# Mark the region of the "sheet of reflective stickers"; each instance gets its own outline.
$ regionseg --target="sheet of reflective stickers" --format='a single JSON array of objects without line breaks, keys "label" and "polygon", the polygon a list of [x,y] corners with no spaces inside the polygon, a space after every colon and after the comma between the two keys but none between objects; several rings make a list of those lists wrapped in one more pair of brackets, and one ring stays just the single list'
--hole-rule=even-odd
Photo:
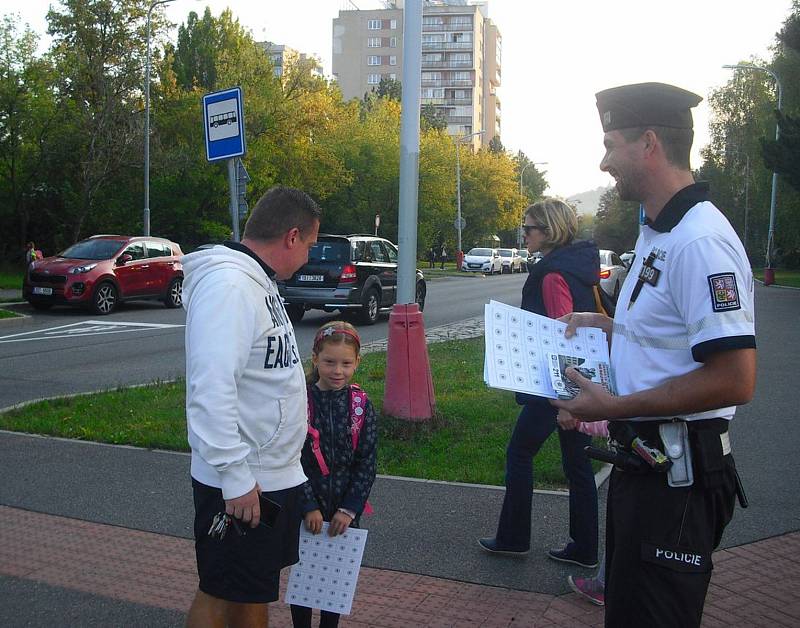
[{"label": "sheet of reflective stickers", "polygon": [[328,534],[329,522],[323,522],[322,533],[314,535],[301,522],[299,545],[299,562],[292,566],[290,573],[284,601],[288,604],[320,609],[341,614],[350,614],[359,574],[367,536],[367,530],[350,528],[343,534],[331,538]]},{"label": "sheet of reflective stickers", "polygon": [[565,376],[564,371],[571,366],[590,379],[604,386],[609,392],[614,393],[613,376],[610,369],[607,336],[602,329],[589,327],[579,328],[570,340],[565,337],[566,324],[559,321],[495,301],[485,305],[485,350],[484,381],[491,387],[551,398],[570,399],[580,390]]}]

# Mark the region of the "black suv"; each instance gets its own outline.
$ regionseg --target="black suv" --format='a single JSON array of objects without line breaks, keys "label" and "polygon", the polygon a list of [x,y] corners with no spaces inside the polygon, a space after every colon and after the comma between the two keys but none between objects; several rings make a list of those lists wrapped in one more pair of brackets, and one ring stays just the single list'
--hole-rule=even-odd
[{"label": "black suv", "polygon": [[[382,238],[368,235],[337,235],[319,234],[317,243],[310,249],[308,262],[289,279],[278,283],[279,290],[291,319],[295,322],[300,321],[307,309],[321,309],[329,313],[335,310],[343,312],[353,311],[358,313],[362,323],[370,325],[377,321],[380,309],[393,306],[396,300],[398,251],[394,244]],[[426,283],[422,271],[416,270],[415,300],[423,310],[426,294]]]}]

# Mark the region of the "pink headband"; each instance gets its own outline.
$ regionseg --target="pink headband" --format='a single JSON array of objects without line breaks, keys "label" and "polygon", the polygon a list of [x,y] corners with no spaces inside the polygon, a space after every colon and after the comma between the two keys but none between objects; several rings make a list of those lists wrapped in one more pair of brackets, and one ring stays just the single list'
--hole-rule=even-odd
[{"label": "pink headband", "polygon": [[313,350],[316,351],[320,343],[326,338],[328,338],[335,334],[340,334],[348,336],[354,339],[360,350],[360,338],[358,334],[347,329],[341,328],[327,327],[317,333],[314,340],[313,346]]}]

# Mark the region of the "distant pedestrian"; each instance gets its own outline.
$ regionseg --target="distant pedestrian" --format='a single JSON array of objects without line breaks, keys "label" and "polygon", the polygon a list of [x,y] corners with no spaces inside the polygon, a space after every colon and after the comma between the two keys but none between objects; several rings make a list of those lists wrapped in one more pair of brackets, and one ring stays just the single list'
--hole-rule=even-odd
[{"label": "distant pedestrian", "polygon": [[36,249],[33,241],[31,241],[26,244],[25,257],[25,261],[27,265],[28,265],[38,260],[43,259],[43,255],[41,251]]},{"label": "distant pedestrian", "polygon": [[[350,526],[358,527],[361,513],[369,511],[367,500],[376,476],[377,429],[374,409],[365,392],[351,382],[360,361],[360,338],[353,325],[342,321],[333,321],[322,325],[315,337],[312,352],[313,369],[308,377],[309,434],[302,452],[302,466],[308,480],[304,485],[303,513],[306,528],[314,534],[320,534],[324,521],[329,522],[328,536],[343,534]],[[310,607],[290,605],[294,628],[311,628],[312,611]],[[339,614],[322,610],[319,628],[336,628],[339,620]]]},{"label": "distant pedestrian", "polygon": [[444,265],[447,258],[447,252],[444,244],[441,245],[440,254],[440,267],[443,271],[444,269]]},{"label": "distant pedestrian", "polygon": [[437,256],[436,251],[434,246],[431,246],[429,251],[428,254],[429,268],[432,269],[435,267],[436,260]]}]

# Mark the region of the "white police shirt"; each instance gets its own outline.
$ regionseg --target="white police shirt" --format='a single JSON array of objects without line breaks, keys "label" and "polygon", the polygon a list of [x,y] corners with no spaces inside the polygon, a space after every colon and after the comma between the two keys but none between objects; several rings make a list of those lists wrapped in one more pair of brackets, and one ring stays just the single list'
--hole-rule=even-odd
[{"label": "white police shirt", "polygon": [[[611,354],[611,363],[618,395],[624,395],[656,387],[677,376],[683,375],[701,367],[706,356],[719,351],[755,347],[753,285],[752,271],[740,240],[725,216],[707,199],[708,185],[699,182],[681,190],[670,200],[654,222],[643,227],[635,248],[636,255],[619,297],[614,320]],[[734,406],[681,416],[686,420],[717,418],[731,419],[736,411]],[[636,420],[656,420],[670,417],[644,417]]]}]

